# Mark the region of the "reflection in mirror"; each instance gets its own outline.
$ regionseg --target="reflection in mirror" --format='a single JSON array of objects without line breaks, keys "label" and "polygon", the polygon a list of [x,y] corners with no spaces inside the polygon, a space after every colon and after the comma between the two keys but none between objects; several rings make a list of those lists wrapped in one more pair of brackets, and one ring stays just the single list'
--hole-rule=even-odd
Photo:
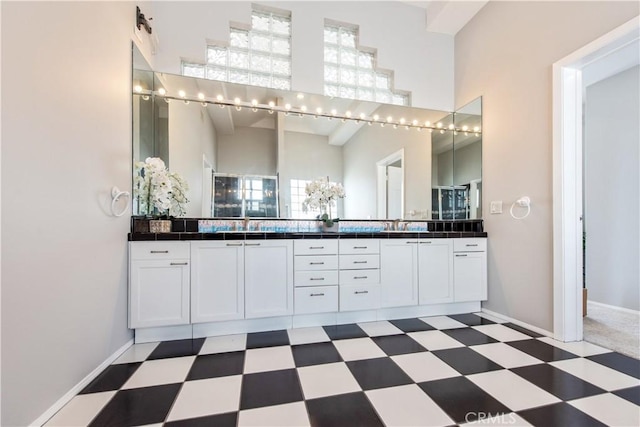
[{"label": "reflection in mirror", "polygon": [[448,220],[459,219],[477,219],[482,218],[481,204],[482,184],[482,151],[481,124],[482,104],[480,96],[443,120],[448,125],[452,123],[457,131],[450,133],[434,133],[432,145],[432,218]]},{"label": "reflection in mirror", "polygon": [[[151,152],[164,160],[172,172],[179,172],[189,182],[191,202],[187,205],[187,217],[238,216],[277,216],[289,218],[314,218],[320,212],[304,212],[301,208],[306,182],[322,177],[344,185],[347,197],[340,199],[332,216],[347,219],[385,218],[431,219],[432,195],[428,189],[436,185],[453,186],[453,161],[449,170],[449,182],[439,178],[440,172],[432,170],[432,146],[440,135],[452,137],[453,132],[448,129],[453,119],[449,112],[413,108],[306,94],[153,72],[151,87],[141,93],[134,92],[134,106],[147,103],[148,116],[134,115],[134,130],[139,133],[138,141],[144,140],[142,133],[152,142],[150,149],[134,141],[134,160],[143,159]],[[263,181],[260,197],[256,186],[250,189],[238,179],[231,187],[238,193],[233,202],[216,203],[216,197],[222,197],[216,186],[216,176],[271,177],[277,178],[277,187]],[[432,127],[441,122],[442,130],[416,129],[427,121]],[[216,105],[220,98],[228,105]],[[286,105],[292,106],[287,114]]]}]

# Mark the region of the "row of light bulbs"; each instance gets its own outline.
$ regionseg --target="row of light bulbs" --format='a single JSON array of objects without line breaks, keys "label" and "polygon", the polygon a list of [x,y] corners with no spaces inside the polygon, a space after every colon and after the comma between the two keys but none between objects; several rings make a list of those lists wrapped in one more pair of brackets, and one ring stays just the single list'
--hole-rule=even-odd
[{"label": "row of light bulbs", "polygon": [[185,90],[178,90],[178,96],[169,95],[163,87],[155,91],[146,90],[137,84],[134,88],[134,93],[141,95],[144,100],[148,100],[150,95],[161,97],[167,102],[171,100],[180,100],[187,104],[192,101],[201,103],[203,107],[212,104],[222,108],[233,107],[240,111],[244,108],[249,108],[253,111],[265,110],[270,114],[281,112],[287,115],[312,116],[316,119],[320,117],[331,119],[339,119],[343,122],[349,120],[358,123],[365,123],[369,125],[378,124],[382,127],[391,126],[395,129],[402,127],[408,130],[413,129],[420,131],[425,129],[431,132],[435,130],[441,133],[452,131],[457,135],[460,131],[466,135],[472,133],[479,137],[482,129],[478,126],[470,127],[465,125],[457,129],[453,123],[446,126],[441,122],[433,123],[426,121],[422,123],[417,120],[408,121],[404,118],[394,121],[392,115],[382,119],[378,114],[368,117],[364,113],[354,116],[351,111],[347,111],[343,114],[339,114],[335,108],[326,113],[319,107],[314,111],[309,111],[305,105],[294,107],[288,103],[283,106],[278,106],[274,101],[270,101],[266,104],[260,104],[256,99],[246,102],[237,97],[232,100],[226,99],[221,95],[217,95],[215,99],[206,97],[203,93],[198,93],[196,98],[187,97]]}]

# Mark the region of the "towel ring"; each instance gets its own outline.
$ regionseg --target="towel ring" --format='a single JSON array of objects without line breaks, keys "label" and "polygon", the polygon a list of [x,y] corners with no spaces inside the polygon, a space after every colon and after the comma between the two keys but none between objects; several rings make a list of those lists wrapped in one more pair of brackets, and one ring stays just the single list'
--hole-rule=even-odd
[{"label": "towel ring", "polygon": [[121,212],[116,212],[116,204],[121,197],[127,197],[130,201],[131,194],[126,191],[120,191],[119,187],[114,186],[111,191],[112,200],[111,205],[111,211],[114,216],[119,217],[123,216],[127,211],[129,207],[129,203],[127,202],[124,208]]},{"label": "towel ring", "polygon": [[[529,216],[529,215],[531,211],[531,205],[530,198],[526,196],[524,196],[512,203],[510,210],[510,214],[514,219],[519,220],[523,219]],[[514,208],[516,205],[522,207],[526,207],[527,209],[526,213],[524,215],[520,216],[516,216],[514,213]]]}]

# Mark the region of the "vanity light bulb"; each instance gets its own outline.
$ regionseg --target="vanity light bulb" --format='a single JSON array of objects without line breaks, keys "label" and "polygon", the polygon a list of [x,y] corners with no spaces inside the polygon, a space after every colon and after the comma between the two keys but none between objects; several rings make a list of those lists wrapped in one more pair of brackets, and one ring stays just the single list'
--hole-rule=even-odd
[{"label": "vanity light bulb", "polygon": [[198,93],[197,97],[199,98],[197,99],[203,100],[205,99],[205,95],[202,93]]},{"label": "vanity light bulb", "polygon": [[366,114],[364,113],[362,113],[359,115],[360,119],[364,120],[366,118]]},{"label": "vanity light bulb", "polygon": [[304,98],[304,94],[302,93],[298,93],[297,95],[297,99],[302,99]]},{"label": "vanity light bulb", "polygon": [[445,133],[444,130],[440,130],[440,134],[444,134]]},{"label": "vanity light bulb", "polygon": [[224,100],[224,97],[222,95],[218,94],[216,97],[217,101],[221,101],[220,102]]},{"label": "vanity light bulb", "polygon": [[390,122],[388,123],[392,122],[393,119],[392,116],[388,116],[386,120],[388,121],[386,122]]},{"label": "vanity light bulb", "polygon": [[184,90],[180,90],[178,93],[180,97],[184,98],[186,95],[185,91]]},{"label": "vanity light bulb", "polygon": [[275,106],[275,102],[273,101],[269,101],[268,105],[271,109],[272,108]]},{"label": "vanity light bulb", "polygon": [[140,85],[136,85],[134,88],[135,92],[140,93],[141,93],[143,89],[142,88]]},{"label": "vanity light bulb", "polygon": [[347,118],[351,118],[352,114],[351,111],[346,111],[345,115],[346,115]]},{"label": "vanity light bulb", "polygon": [[322,114],[322,108],[318,107],[316,110],[316,111],[318,114]]},{"label": "vanity light bulb", "polygon": [[375,114],[373,117],[374,122],[375,121],[378,121],[379,119],[379,115]]},{"label": "vanity light bulb", "polygon": [[235,99],[234,97],[234,102],[235,104],[239,104],[241,103],[241,99],[237,97]]},{"label": "vanity light bulb", "polygon": [[285,103],[285,108],[286,110],[290,110],[291,108],[291,104],[287,103],[286,105]]},{"label": "vanity light bulb", "polygon": [[465,124],[462,128],[463,131],[467,131],[468,130],[468,126],[466,125]]},{"label": "vanity light bulb", "polygon": [[305,112],[307,111],[307,107],[304,105],[303,104],[300,108],[301,111]]},{"label": "vanity light bulb", "polygon": [[425,121],[425,127],[430,127],[431,125],[430,121]]},{"label": "vanity light bulb", "polygon": [[400,124],[403,124],[404,125],[406,121],[405,118],[401,118],[400,120]]},{"label": "vanity light bulb", "polygon": [[413,120],[412,122],[413,126],[418,126],[418,122],[419,124],[418,120]]},{"label": "vanity light bulb", "polygon": [[442,126],[442,122],[438,122],[436,126],[438,127],[436,128],[441,128]]},{"label": "vanity light bulb", "polygon": [[476,126],[473,128],[474,132],[478,132],[480,131],[480,127],[478,126]]},{"label": "vanity light bulb", "polygon": [[252,106],[256,106],[258,105],[258,101],[255,99],[254,98],[251,102]]},{"label": "vanity light bulb", "polygon": [[334,117],[337,113],[337,110],[336,109],[332,109],[331,112],[331,113]]},{"label": "vanity light bulb", "polygon": [[453,130],[455,128],[454,124],[450,124],[448,128],[451,130]]},{"label": "vanity light bulb", "polygon": [[158,91],[159,94],[163,96],[166,94],[166,90],[163,88],[159,88]]}]

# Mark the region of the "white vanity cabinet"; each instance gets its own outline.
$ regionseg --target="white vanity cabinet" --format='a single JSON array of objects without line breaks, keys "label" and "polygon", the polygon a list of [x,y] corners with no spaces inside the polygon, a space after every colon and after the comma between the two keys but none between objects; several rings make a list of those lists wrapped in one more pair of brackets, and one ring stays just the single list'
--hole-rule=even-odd
[{"label": "white vanity cabinet", "polygon": [[454,302],[454,296],[453,251],[453,239],[420,239],[418,242],[418,272],[419,294],[419,305]]},{"label": "white vanity cabinet", "polygon": [[191,323],[197,323],[241,319],[244,319],[244,274],[245,266],[243,241],[193,241],[191,245]]},{"label": "white vanity cabinet", "polygon": [[188,242],[130,242],[129,247],[130,254],[129,273],[129,327],[133,329],[151,327],[181,325],[190,324],[190,297],[189,293],[190,281],[190,248]]},{"label": "white vanity cabinet", "polygon": [[332,312],[338,312],[338,241],[327,239],[294,240],[294,278],[295,292],[294,314],[310,314]]},{"label": "white vanity cabinet", "polygon": [[452,244],[450,239],[390,239],[381,241],[381,307],[395,307],[453,302],[453,277]]},{"label": "white vanity cabinet", "polygon": [[487,268],[486,239],[482,238],[463,238],[461,239],[454,239],[454,257],[453,261],[454,273],[454,302],[477,301],[487,300]]},{"label": "white vanity cabinet", "polygon": [[293,242],[289,240],[273,239],[275,240],[245,240],[245,268],[244,272],[245,298],[245,319],[289,315],[293,314],[294,301],[293,268]]},{"label": "white vanity cabinet", "polygon": [[340,239],[339,244],[339,287],[340,311],[367,310],[379,309],[380,305],[380,239]]},{"label": "white vanity cabinet", "polygon": [[417,239],[390,239],[386,240],[381,240],[380,244],[381,304],[382,307],[393,307],[413,305],[418,304],[418,243]]}]

